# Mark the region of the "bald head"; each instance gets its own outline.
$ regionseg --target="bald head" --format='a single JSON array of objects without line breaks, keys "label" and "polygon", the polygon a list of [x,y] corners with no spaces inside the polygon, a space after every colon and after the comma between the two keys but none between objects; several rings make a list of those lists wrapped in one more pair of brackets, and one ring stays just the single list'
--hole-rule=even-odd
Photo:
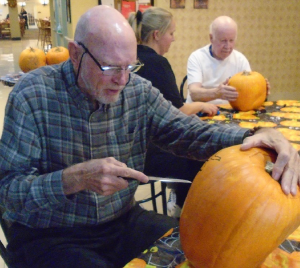
[{"label": "bald head", "polygon": [[105,48],[113,46],[116,47],[123,46],[129,43],[134,45],[136,41],[135,35],[132,29],[125,18],[117,10],[105,5],[100,5],[90,9],[84,14],[81,17],[78,22],[75,32],[74,40],[78,42],[82,42],[88,46],[97,46],[101,50]]},{"label": "bald head", "polygon": [[211,23],[210,28],[210,33],[213,37],[216,36],[217,33],[221,31],[222,32],[228,30],[235,31],[236,34],[237,32],[237,25],[235,21],[231,18],[227,16],[219,16]]}]

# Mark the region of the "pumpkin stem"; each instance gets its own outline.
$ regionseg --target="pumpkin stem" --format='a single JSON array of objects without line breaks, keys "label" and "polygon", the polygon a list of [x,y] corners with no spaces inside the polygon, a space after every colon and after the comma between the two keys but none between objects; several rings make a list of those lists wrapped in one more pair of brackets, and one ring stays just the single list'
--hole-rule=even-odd
[{"label": "pumpkin stem", "polygon": [[247,76],[249,76],[251,73],[248,71],[243,71],[242,75]]},{"label": "pumpkin stem", "polygon": [[272,172],[274,166],[274,163],[270,162],[272,161],[267,161],[265,167],[265,171],[269,174],[270,174],[271,176]]}]

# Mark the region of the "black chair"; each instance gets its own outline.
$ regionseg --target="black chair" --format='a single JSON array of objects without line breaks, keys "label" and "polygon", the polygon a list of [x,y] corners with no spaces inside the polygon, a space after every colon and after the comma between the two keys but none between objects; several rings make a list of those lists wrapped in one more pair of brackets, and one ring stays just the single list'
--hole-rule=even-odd
[{"label": "black chair", "polygon": [[[10,268],[10,260],[7,253],[6,248],[1,240],[0,241],[0,254],[6,265],[6,266]],[[2,217],[3,210],[1,208],[0,211],[0,224],[4,235],[7,241],[8,241],[9,236],[8,232],[8,228],[9,228],[8,224]]]},{"label": "black chair", "polygon": [[[29,268],[22,262],[24,261],[18,260],[17,263],[14,259],[14,262],[11,257],[8,255],[7,250],[2,241],[0,239],[0,254],[5,263],[8,268]],[[2,218],[2,215],[4,211],[2,207],[0,207],[0,224],[4,235],[6,240],[9,241],[9,236],[10,238],[9,232],[9,228],[10,226],[8,222]]]},{"label": "black chair", "polygon": [[155,188],[155,183],[160,181],[149,181],[148,183],[142,184],[139,186],[151,184],[150,185],[151,195],[151,197],[136,201],[140,204],[147,202],[152,201],[153,210],[156,212],[158,211],[157,208],[157,204],[156,199],[161,196],[162,200],[162,206],[163,214],[166,215],[167,215],[167,203],[166,190],[167,184],[163,182],[159,182],[161,183],[161,189],[160,191],[156,193]]},{"label": "black chair", "polygon": [[184,86],[187,79],[187,74],[183,79],[180,86],[180,95],[183,101],[184,101],[185,103],[186,99],[184,95]]}]

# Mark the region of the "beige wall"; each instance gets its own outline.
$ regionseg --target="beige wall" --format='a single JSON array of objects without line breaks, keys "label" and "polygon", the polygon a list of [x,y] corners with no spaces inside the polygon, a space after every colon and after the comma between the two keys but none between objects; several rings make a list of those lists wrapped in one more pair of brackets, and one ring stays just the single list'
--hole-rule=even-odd
[{"label": "beige wall", "polygon": [[192,51],[209,43],[209,33],[208,28],[211,21],[216,17],[220,15],[226,15],[230,16],[236,20],[239,27],[238,38],[236,48],[242,52],[248,59],[253,70],[261,73],[268,78],[271,84],[271,93],[270,99],[300,99],[300,4],[299,0],[291,0],[287,1],[271,0],[266,1],[258,0],[247,1],[233,0],[209,0],[208,9],[193,9],[193,0],[185,0],[186,4],[185,9],[170,9],[170,0],[156,0],[154,5],[170,10],[173,14],[176,20],[177,28],[175,35],[176,40],[172,45],[169,52],[165,55],[171,63],[176,76],[178,86],[186,73],[187,60]]},{"label": "beige wall", "polygon": [[[209,25],[214,18],[220,15],[229,15],[237,21],[239,27],[238,38],[236,48],[242,52],[248,59],[253,70],[261,73],[268,78],[271,84],[271,95],[268,99],[300,99],[300,74],[299,70],[300,62],[300,4],[299,0],[291,0],[287,1],[271,0],[266,1],[258,0],[247,1],[233,0],[209,0],[208,9],[193,9],[193,0],[185,0],[186,4],[185,9],[170,9],[170,0],[156,0],[154,5],[170,10],[173,14],[177,23],[176,40],[172,45],[169,52],[165,55],[171,63],[176,76],[178,86],[186,73],[186,66],[189,55],[198,48],[208,44],[209,40],[209,33],[208,29]],[[86,10],[98,4],[98,0],[84,0],[84,5],[81,1],[71,0],[72,23],[68,25],[68,38],[72,39],[78,19]]]},{"label": "beige wall", "polygon": [[76,0],[71,0],[71,24],[68,23],[68,38],[73,39],[77,22],[82,14],[86,12],[88,9],[97,5],[98,5],[98,0],[84,0],[80,1]]}]

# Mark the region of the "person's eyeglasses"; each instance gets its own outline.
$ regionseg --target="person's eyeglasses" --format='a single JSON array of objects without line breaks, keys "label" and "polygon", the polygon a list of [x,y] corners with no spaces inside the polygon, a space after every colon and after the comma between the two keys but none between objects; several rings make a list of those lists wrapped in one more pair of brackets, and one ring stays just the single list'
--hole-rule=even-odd
[{"label": "person's eyeglasses", "polygon": [[118,75],[119,74],[123,71],[133,72],[137,72],[144,64],[139,61],[135,64],[132,64],[125,67],[115,66],[101,66],[101,65],[96,59],[85,46],[83,43],[79,42],[77,43],[81,46],[82,46],[85,51],[83,54],[81,58],[82,58],[85,53],[89,53],[88,54],[93,60],[99,68],[102,71],[103,75],[110,76]]}]

